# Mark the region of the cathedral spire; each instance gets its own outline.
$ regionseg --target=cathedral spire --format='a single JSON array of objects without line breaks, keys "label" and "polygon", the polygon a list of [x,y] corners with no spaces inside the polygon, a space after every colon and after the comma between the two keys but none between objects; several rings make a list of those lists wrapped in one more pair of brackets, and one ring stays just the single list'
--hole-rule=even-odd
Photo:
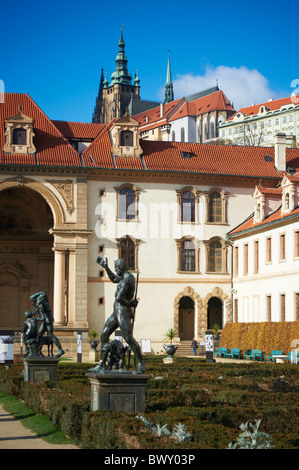
[{"label": "cathedral spire", "polygon": [[96,99],[96,104],[94,110],[94,112],[92,118],[92,122],[95,123],[101,122],[101,117],[100,119],[101,111],[101,107],[103,96],[104,80],[103,67],[101,70],[101,75],[99,89],[98,95]]},{"label": "cathedral spire", "polygon": [[167,72],[165,87],[164,98],[164,103],[168,103],[174,100],[173,87],[171,72],[170,61],[170,53],[168,53],[168,57]]},{"label": "cathedral spire", "polygon": [[127,85],[131,85],[131,82],[132,78],[128,71],[127,64],[127,58],[125,54],[125,43],[123,37],[123,29],[121,26],[121,36],[118,44],[119,50],[118,54],[116,58],[116,69],[111,76],[112,81],[111,85],[118,84]]}]

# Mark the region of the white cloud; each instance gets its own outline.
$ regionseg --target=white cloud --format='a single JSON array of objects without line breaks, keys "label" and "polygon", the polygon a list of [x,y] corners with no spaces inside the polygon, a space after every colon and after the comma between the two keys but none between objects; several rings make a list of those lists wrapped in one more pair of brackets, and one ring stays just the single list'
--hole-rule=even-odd
[{"label": "white cloud", "polygon": [[[271,98],[275,99],[279,98],[278,94],[273,90],[271,90],[268,80],[257,69],[249,70],[246,66],[236,67],[230,67],[221,65],[215,68],[209,67],[206,68],[204,75],[195,75],[189,74],[177,76],[173,81],[174,91],[175,98],[185,97],[212,87],[216,85],[218,79],[218,85],[237,110],[243,107],[268,101]],[[161,100],[164,95],[164,88],[160,96]]]}]

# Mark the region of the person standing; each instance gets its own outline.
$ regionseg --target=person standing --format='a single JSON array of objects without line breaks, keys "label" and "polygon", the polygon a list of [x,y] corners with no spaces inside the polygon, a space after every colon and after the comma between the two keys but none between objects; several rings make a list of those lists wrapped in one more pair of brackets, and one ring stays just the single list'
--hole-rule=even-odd
[{"label": "person standing", "polygon": [[195,338],[194,338],[191,344],[192,349],[193,348],[194,354],[196,357],[197,353],[198,344],[197,342]]}]

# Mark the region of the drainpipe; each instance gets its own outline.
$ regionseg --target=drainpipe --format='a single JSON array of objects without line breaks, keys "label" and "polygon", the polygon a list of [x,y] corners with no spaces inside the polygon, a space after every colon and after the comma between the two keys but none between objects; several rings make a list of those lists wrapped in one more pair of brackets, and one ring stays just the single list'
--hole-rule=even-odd
[{"label": "drainpipe", "polygon": [[233,286],[233,240],[232,242],[227,234],[226,237],[228,243],[231,248],[231,290],[230,288],[231,294],[231,314],[230,319],[232,323],[233,321],[233,311],[234,307],[233,302],[233,295],[234,291]]}]

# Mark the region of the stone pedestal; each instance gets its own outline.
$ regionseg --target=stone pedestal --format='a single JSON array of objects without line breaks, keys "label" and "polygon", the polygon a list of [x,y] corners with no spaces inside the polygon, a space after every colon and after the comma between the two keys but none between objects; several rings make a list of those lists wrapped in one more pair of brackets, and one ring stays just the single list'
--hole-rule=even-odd
[{"label": "stone pedestal", "polygon": [[145,390],[148,379],[152,376],[144,374],[138,374],[129,372],[125,373],[112,371],[112,372],[103,374],[90,372],[85,375],[90,379],[91,389],[91,411],[109,409],[118,412],[145,412]]},{"label": "stone pedestal", "polygon": [[57,366],[59,362],[60,358],[44,357],[37,357],[35,358],[28,358],[24,359],[24,376],[25,382],[38,382],[38,383],[46,381],[57,381]]}]

